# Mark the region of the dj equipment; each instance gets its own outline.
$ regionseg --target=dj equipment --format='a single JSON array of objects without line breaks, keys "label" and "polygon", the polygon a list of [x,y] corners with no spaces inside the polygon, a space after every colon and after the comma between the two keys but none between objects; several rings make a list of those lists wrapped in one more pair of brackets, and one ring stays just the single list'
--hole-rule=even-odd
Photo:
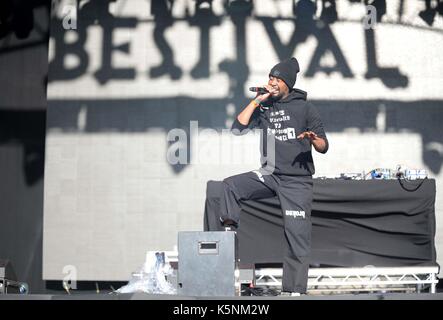
[{"label": "dj equipment", "polygon": [[414,170],[409,169],[405,170],[405,178],[410,180],[425,179],[428,177],[427,171],[423,169],[418,169]]},{"label": "dj equipment", "polygon": [[370,172],[371,178],[372,179],[381,179],[388,180],[392,178],[393,178],[393,176],[391,170],[386,168],[379,168],[375,169]]}]

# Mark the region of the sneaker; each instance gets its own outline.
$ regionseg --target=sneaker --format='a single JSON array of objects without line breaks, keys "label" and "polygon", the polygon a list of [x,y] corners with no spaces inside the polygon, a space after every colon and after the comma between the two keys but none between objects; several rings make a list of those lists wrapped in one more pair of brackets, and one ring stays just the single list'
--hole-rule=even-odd
[{"label": "sneaker", "polygon": [[303,294],[296,292],[288,292],[282,291],[280,295],[283,296],[290,296],[294,297],[296,296],[300,296]]},{"label": "sneaker", "polygon": [[235,231],[237,230],[237,226],[236,222],[230,219],[229,219],[222,221],[222,223],[223,226],[225,231]]}]

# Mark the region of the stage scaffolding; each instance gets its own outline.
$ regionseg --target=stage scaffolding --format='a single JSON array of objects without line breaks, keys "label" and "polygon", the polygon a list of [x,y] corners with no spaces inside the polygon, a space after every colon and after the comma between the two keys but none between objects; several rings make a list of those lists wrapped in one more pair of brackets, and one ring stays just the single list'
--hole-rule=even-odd
[{"label": "stage scaffolding", "polygon": [[[357,292],[382,292],[382,293],[395,291],[410,292],[421,292],[429,288],[429,293],[436,293],[436,286],[438,282],[437,275],[439,271],[437,266],[427,267],[418,267],[386,267],[382,268],[376,267],[348,268],[310,268],[308,276],[308,294],[324,294]],[[282,268],[263,268],[255,270],[256,281],[255,286],[264,286],[275,287],[281,289]]]},{"label": "stage scaffolding", "polygon": [[[310,268],[308,275],[308,294],[360,293],[358,292],[374,293],[378,292],[382,293],[393,292],[411,292],[420,293],[427,290],[431,293],[436,293],[436,287],[438,280],[439,266],[391,267],[381,267],[367,266],[358,268]],[[281,290],[282,268],[255,268],[255,287],[265,286]],[[178,253],[175,251],[167,251],[166,256],[166,262],[178,263]]]}]

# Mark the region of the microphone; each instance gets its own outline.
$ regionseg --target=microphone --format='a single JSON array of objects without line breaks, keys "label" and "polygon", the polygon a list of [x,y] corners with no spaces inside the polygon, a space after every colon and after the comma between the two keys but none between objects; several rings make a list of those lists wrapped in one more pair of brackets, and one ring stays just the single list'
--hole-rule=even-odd
[{"label": "microphone", "polygon": [[249,91],[256,92],[257,92],[261,94],[269,93],[269,92],[266,88],[262,87],[251,87],[250,86]]}]

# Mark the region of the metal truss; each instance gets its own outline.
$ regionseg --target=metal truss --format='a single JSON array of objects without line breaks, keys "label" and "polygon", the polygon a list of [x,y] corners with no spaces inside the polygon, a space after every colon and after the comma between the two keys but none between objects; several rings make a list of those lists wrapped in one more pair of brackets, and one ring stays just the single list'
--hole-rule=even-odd
[{"label": "metal truss", "polygon": [[[379,268],[375,267],[353,268],[313,268],[309,270],[308,277],[308,292],[312,294],[319,293],[373,291],[413,291],[420,292],[428,286],[431,293],[436,293],[436,286],[438,282],[437,275],[439,271],[437,266],[432,267],[397,267]],[[256,280],[256,286],[274,286],[281,287],[282,269],[276,268],[263,268],[255,270]]]},{"label": "metal truss", "polygon": [[[379,267],[367,266],[359,268],[313,268],[309,269],[308,278],[308,292],[311,294],[321,294],[349,292],[388,292],[393,291],[420,292],[428,287],[430,293],[436,293],[436,286],[438,282],[437,276],[439,272],[439,266],[394,267]],[[268,286],[281,288],[282,268],[257,268],[255,271],[255,286]],[[178,253],[175,251],[165,251],[167,262],[178,262]]]}]

